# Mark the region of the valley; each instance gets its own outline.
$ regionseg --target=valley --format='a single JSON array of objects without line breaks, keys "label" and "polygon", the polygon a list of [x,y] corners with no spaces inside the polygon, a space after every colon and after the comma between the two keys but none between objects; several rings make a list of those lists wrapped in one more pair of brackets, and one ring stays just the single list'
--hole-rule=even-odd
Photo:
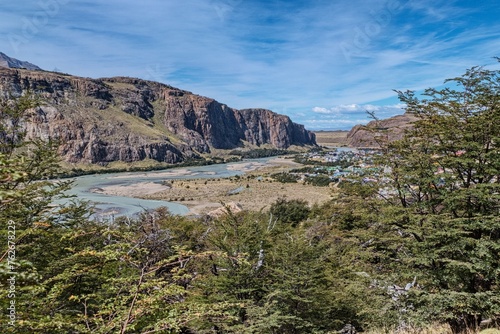
[{"label": "valley", "polygon": [[[351,131],[312,131],[269,109],[235,109],[213,99],[156,82],[125,77],[93,79],[34,69],[33,64],[12,59],[0,53],[0,166],[0,235],[5,242],[0,259],[0,286],[10,293],[0,295],[5,321],[0,321],[1,333],[172,333],[264,333],[475,334],[500,328],[499,269],[500,150],[499,71],[473,67],[461,77],[449,80],[465,91],[428,89],[429,99],[418,99],[413,91],[397,92],[406,113],[352,127]],[[313,112],[337,121],[340,108],[314,107]],[[360,112],[357,104],[342,105],[353,113]]]}]

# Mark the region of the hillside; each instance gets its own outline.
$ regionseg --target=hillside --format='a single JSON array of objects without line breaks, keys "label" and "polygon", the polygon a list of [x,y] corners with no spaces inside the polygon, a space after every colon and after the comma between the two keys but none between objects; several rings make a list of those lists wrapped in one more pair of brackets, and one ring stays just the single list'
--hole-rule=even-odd
[{"label": "hillside", "polygon": [[263,109],[251,109],[237,110],[210,98],[201,96],[160,83],[125,77],[94,79],[78,77],[59,73],[0,67],[0,96],[5,99],[11,96],[18,97],[30,92],[39,97],[41,104],[22,123],[28,138],[52,138],[60,141],[59,151],[65,162],[76,163],[104,164],[116,161],[131,162],[149,159],[169,163],[177,163],[215,149],[232,149],[245,146],[254,147],[264,145],[280,148],[287,148],[293,145],[315,145],[315,136],[301,125],[292,122],[289,117]]},{"label": "hillside", "polygon": [[17,59],[13,58],[12,58],[1,52],[0,53],[0,67],[13,68],[22,68],[30,70],[41,70],[41,68],[33,64],[26,61],[21,61]]},{"label": "hillside", "polygon": [[346,137],[349,131],[339,130],[337,131],[315,131],[314,133],[316,137],[316,141],[320,146],[331,147],[338,147],[345,146]]},{"label": "hillside", "polygon": [[[383,140],[387,140],[391,141],[401,139],[406,129],[409,129],[417,118],[412,114],[407,112],[402,115],[398,115],[387,119],[379,120],[374,120],[370,122],[365,126],[361,125],[357,125],[352,128],[347,135],[346,142],[348,146],[361,148],[375,148],[379,147],[377,136],[380,136],[383,132]],[[377,130],[379,132],[373,132],[373,130]]]}]

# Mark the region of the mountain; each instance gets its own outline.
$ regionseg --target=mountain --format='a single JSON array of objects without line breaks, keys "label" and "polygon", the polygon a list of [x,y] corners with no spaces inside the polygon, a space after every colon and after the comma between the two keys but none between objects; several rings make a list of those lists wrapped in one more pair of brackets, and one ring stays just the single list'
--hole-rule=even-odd
[{"label": "mountain", "polygon": [[346,142],[348,146],[352,147],[375,148],[379,147],[375,133],[369,130],[382,130],[387,137],[386,139],[390,141],[401,139],[405,131],[406,130],[412,127],[412,122],[416,121],[417,117],[411,113],[407,112],[402,115],[398,115],[387,119],[379,120],[374,120],[370,122],[365,126],[361,125],[357,125],[352,128],[347,135]]},{"label": "mountain", "polygon": [[30,70],[42,70],[41,68],[31,63],[25,61],[21,61],[14,58],[12,58],[1,52],[0,53],[0,67],[13,68],[18,68],[22,69],[22,68]]},{"label": "mountain", "polygon": [[0,93],[3,98],[22,95],[29,91],[39,97],[41,104],[22,122],[29,138],[58,139],[61,144],[59,150],[64,160],[71,163],[81,163],[104,164],[116,161],[130,162],[150,159],[162,162],[175,163],[210,152],[215,149],[232,149],[245,146],[252,147],[266,145],[278,148],[287,148],[293,145],[316,145],[314,134],[308,131],[301,125],[292,122],[289,117],[263,109],[234,109],[211,98],[201,96],[161,83],[126,77],[92,79],[51,72],[6,68],[0,67]]}]

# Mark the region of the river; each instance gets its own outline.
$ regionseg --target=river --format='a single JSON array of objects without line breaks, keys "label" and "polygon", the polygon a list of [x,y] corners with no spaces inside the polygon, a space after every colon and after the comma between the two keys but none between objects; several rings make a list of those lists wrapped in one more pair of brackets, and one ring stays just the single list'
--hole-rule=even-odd
[{"label": "river", "polygon": [[78,199],[88,201],[93,204],[95,212],[94,218],[98,220],[109,219],[119,216],[132,216],[149,209],[154,209],[163,206],[167,207],[172,214],[185,215],[190,211],[187,207],[181,204],[164,201],[139,199],[140,198],[109,195],[100,193],[101,187],[112,186],[129,186],[146,182],[150,184],[160,184],[164,181],[182,179],[215,178],[229,177],[242,174],[247,171],[267,165],[269,161],[275,157],[270,158],[250,159],[239,162],[201,166],[172,168],[164,170],[145,172],[124,172],[108,174],[96,174],[77,177],[73,179],[74,181],[73,187],[67,192],[70,195],[75,195]]}]

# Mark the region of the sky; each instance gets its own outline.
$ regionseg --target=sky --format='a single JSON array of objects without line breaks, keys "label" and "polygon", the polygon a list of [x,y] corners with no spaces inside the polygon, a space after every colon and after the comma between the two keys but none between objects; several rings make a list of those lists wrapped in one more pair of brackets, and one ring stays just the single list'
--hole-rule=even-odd
[{"label": "sky", "polygon": [[494,56],[500,56],[500,2],[495,0],[458,1],[446,0],[181,0],[24,0],[20,1],[3,1],[0,5],[0,51],[11,57],[33,63],[46,70],[53,70],[91,78],[126,76],[158,81],[201,95],[213,98],[233,108],[265,108],[287,115],[310,130],[350,129],[353,125],[369,122],[367,110],[382,118],[405,112],[394,90],[414,90],[418,92],[430,87],[440,87],[445,79],[459,76],[472,66],[499,68]]}]

